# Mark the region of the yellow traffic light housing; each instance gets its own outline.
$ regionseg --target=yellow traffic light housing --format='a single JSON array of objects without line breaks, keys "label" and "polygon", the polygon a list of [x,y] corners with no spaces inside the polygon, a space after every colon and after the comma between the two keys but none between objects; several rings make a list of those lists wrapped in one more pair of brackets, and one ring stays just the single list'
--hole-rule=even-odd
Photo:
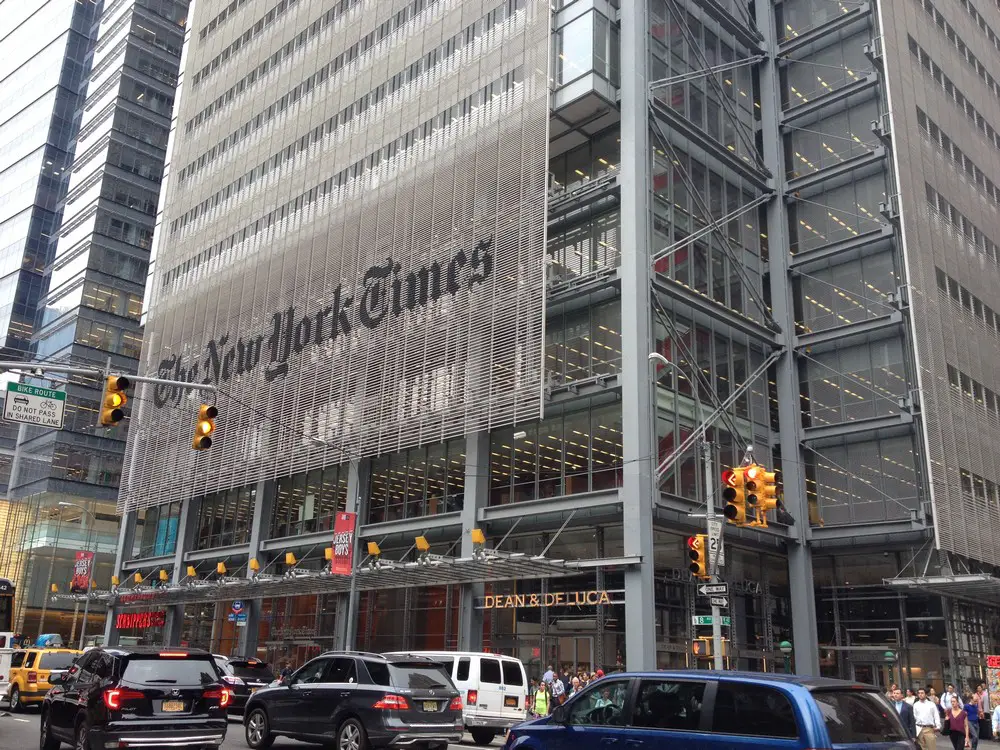
[{"label": "yellow traffic light housing", "polygon": [[210,448],[213,442],[211,436],[215,430],[215,419],[218,415],[218,410],[216,406],[202,404],[200,407],[193,438],[192,445],[195,450],[206,450]]},{"label": "yellow traffic light housing", "polygon": [[757,505],[758,509],[758,519],[761,525],[767,527],[767,513],[776,509],[778,502],[778,486],[782,481],[781,472],[776,471],[771,473],[765,470],[761,474],[761,480],[763,485],[759,501]]},{"label": "yellow traffic light housing", "polygon": [[126,376],[107,376],[101,403],[99,421],[101,426],[114,426],[125,417],[123,408],[128,400],[126,391],[132,384]]},{"label": "yellow traffic light housing", "polygon": [[709,578],[707,560],[707,534],[699,534],[691,536],[687,540],[688,553],[690,559],[689,570],[696,578],[705,579]]},{"label": "yellow traffic light housing", "polygon": [[757,508],[760,498],[760,493],[762,489],[762,476],[764,472],[763,467],[752,463],[750,466],[745,467],[743,472],[744,478],[744,494],[746,506],[753,508]]},{"label": "yellow traffic light housing", "polygon": [[724,514],[728,522],[741,527],[747,525],[746,516],[745,470],[742,466],[723,472],[722,478],[724,487],[722,495],[726,503]]}]

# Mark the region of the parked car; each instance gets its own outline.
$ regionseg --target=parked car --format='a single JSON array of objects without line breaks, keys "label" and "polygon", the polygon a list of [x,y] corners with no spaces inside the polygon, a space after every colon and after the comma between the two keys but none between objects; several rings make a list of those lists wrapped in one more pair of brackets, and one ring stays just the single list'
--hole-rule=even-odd
[{"label": "parked car", "polygon": [[416,746],[435,750],[446,750],[448,743],[461,741],[463,726],[461,697],[441,665],[429,659],[411,656],[387,656],[363,652],[328,652],[308,662],[278,686],[263,688],[249,697],[244,714],[246,741],[252,750],[265,750],[279,736],[331,745],[338,750]]},{"label": "parked car", "polygon": [[7,696],[11,712],[19,711],[27,706],[41,704],[51,685],[52,677],[66,672],[82,652],[68,649],[30,648],[32,649],[15,650],[11,655],[11,665],[8,678]]},{"label": "parked car", "polygon": [[40,750],[57,750],[61,742],[71,743],[76,750],[103,750],[107,748],[142,748],[146,750],[185,747],[208,748],[221,745],[225,738],[227,723],[226,710],[233,697],[231,688],[224,684],[210,653],[185,649],[162,650],[142,647],[122,648],[99,647],[90,650],[66,673],[60,676],[44,700],[40,724]]},{"label": "parked car", "polygon": [[509,656],[477,652],[418,651],[409,653],[429,658],[442,663],[464,700],[463,718],[465,727],[471,734],[476,744],[487,745],[498,735],[527,720],[528,684],[525,668],[520,660]]},{"label": "parked car", "polygon": [[610,745],[617,747],[641,746],[645,750],[682,747],[688,750],[763,748],[770,750],[803,750],[807,748],[847,750],[913,750],[914,746],[892,707],[876,687],[838,680],[757,673],[694,671],[668,671],[644,673],[622,673],[600,679],[553,711],[550,716],[531,721],[509,731],[505,750],[573,750]]},{"label": "parked car", "polygon": [[269,685],[276,679],[268,664],[255,658],[229,657],[218,655],[212,655],[222,674],[223,681],[232,688],[234,695],[233,701],[229,707],[229,714],[242,714],[249,696],[258,690]]}]

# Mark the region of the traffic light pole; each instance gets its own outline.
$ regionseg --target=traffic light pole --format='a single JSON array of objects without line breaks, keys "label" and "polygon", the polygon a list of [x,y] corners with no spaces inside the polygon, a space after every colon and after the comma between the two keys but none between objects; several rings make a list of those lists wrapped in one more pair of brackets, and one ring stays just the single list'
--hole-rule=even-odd
[{"label": "traffic light pole", "polygon": [[[720,524],[720,531],[716,549],[713,549],[713,539],[712,535],[714,523],[716,519],[714,493],[715,493],[714,482],[715,474],[713,465],[712,444],[706,441],[702,441],[701,446],[704,464],[705,480],[707,532],[709,563],[709,567],[712,582],[719,582],[719,558],[723,548],[721,529],[725,527],[725,523]],[[712,615],[713,650],[714,670],[724,670],[722,648],[722,620],[721,607],[712,604]]]}]

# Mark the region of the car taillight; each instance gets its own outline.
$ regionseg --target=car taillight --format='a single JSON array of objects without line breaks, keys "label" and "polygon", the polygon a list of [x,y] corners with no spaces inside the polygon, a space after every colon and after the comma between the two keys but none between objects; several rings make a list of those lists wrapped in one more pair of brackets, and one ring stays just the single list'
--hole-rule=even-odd
[{"label": "car taillight", "polygon": [[158,653],[161,658],[185,658],[189,655],[185,652],[173,652],[166,651]]},{"label": "car taillight", "polygon": [[386,694],[372,706],[374,709],[393,710],[409,710],[410,707],[405,697],[393,694]]},{"label": "car taillight", "polygon": [[530,704],[531,702],[531,696],[526,694],[525,699],[525,704],[524,706],[525,710],[530,710],[531,706]]},{"label": "car taillight", "polygon": [[37,682],[38,680],[37,672],[33,671],[29,671],[27,675],[27,681],[31,683]]},{"label": "car taillight", "polygon": [[144,694],[138,691],[119,688],[113,688],[104,690],[103,696],[104,702],[107,708],[111,710],[120,710],[126,701],[140,699],[144,698]]},{"label": "car taillight", "polygon": [[466,705],[473,706],[477,705],[478,695],[478,690],[468,690],[467,694]]},{"label": "car taillight", "polygon": [[233,692],[230,688],[226,687],[216,690],[208,690],[203,693],[203,698],[208,699],[218,699],[220,707],[225,708],[232,702]]},{"label": "car taillight", "polygon": [[233,676],[227,675],[222,676],[222,680],[228,684],[233,685],[244,685],[244,681],[240,678]]},{"label": "car taillight", "polygon": [[458,695],[451,700],[448,710],[455,711],[463,711],[463,704],[461,699]]}]

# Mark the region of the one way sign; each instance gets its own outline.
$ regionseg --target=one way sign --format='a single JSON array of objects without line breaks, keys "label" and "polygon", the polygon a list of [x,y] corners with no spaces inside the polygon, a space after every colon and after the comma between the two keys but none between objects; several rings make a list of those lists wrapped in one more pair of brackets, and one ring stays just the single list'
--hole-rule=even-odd
[{"label": "one way sign", "polygon": [[729,602],[728,597],[722,596],[724,597],[711,597],[710,602],[712,607],[728,608]]},{"label": "one way sign", "polygon": [[728,583],[715,583],[713,584],[700,584],[697,589],[699,594],[703,596],[728,596]]}]

